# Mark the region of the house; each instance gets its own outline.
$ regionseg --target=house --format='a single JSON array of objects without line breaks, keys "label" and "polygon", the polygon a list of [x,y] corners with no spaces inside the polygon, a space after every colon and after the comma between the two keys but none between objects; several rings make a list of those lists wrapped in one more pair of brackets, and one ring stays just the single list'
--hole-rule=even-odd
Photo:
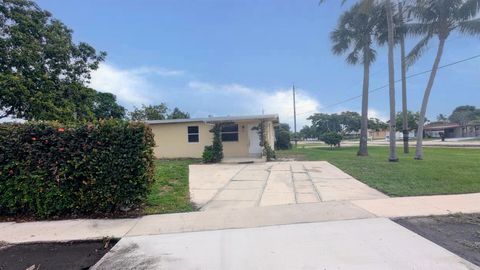
[{"label": "house", "polygon": [[368,129],[368,138],[372,140],[377,139],[385,139],[387,135],[388,131],[387,129],[383,130],[378,130]]},{"label": "house", "polygon": [[201,158],[205,146],[212,145],[213,135],[210,131],[215,124],[222,123],[221,137],[223,145],[223,149],[224,157],[261,157],[263,150],[260,144],[260,138],[257,127],[264,120],[265,126],[266,140],[273,149],[275,139],[274,130],[274,126],[279,122],[278,114],[268,115],[234,116],[185,119],[153,120],[145,122],[150,125],[153,132],[156,145],[154,149],[154,153],[157,158]]},{"label": "house", "polygon": [[475,137],[480,136],[480,121],[472,121],[463,126],[457,123],[447,122],[433,122],[428,124],[424,126],[425,136],[430,137],[437,138],[441,137],[440,135],[443,131],[445,138],[452,138],[471,137]]},{"label": "house", "polygon": [[[396,140],[403,140],[403,138],[404,136],[402,131],[397,131],[396,130],[395,135]],[[413,139],[416,138],[416,130],[410,130],[408,133],[408,137],[409,139]],[[385,129],[385,135],[384,139],[389,142],[390,136],[388,128],[386,131]]]}]

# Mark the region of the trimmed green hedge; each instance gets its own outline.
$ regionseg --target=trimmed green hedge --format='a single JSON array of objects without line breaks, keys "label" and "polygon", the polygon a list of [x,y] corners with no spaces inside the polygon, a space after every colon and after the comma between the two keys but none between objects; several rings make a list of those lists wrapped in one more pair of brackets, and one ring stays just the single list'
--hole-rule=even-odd
[{"label": "trimmed green hedge", "polygon": [[154,165],[153,150],[154,143],[152,131],[148,126],[142,123],[117,120],[103,120],[98,122],[65,126],[57,123],[31,122],[24,124],[0,124],[0,215],[29,215],[43,218],[59,215],[105,213],[131,207],[141,202],[146,196],[153,180]]}]

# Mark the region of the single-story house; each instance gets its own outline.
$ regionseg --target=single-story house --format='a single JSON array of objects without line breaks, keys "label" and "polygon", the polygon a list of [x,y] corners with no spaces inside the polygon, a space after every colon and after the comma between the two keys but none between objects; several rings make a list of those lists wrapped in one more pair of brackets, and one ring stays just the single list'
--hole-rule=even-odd
[{"label": "single-story house", "polygon": [[201,158],[205,146],[212,145],[213,135],[210,131],[215,124],[222,123],[221,137],[223,146],[224,157],[261,157],[263,150],[260,144],[260,138],[257,128],[263,120],[265,125],[266,140],[273,149],[275,140],[274,126],[279,123],[279,117],[275,114],[271,115],[232,116],[220,117],[214,117],[183,119],[154,120],[146,121],[153,131],[156,145],[154,149],[154,153],[157,158]]},{"label": "single-story house", "polygon": [[437,138],[441,137],[440,134],[442,131],[446,138],[476,137],[480,135],[480,122],[476,121],[472,121],[463,126],[457,123],[447,122],[433,122],[428,124],[424,126],[425,135],[429,137]]}]

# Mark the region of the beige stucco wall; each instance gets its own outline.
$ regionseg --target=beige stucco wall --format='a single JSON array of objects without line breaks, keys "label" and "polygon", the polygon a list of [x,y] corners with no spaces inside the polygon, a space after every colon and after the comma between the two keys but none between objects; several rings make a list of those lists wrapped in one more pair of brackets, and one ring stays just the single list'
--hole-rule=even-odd
[{"label": "beige stucco wall", "polygon": [[[175,123],[153,124],[150,125],[153,131],[156,145],[154,149],[154,153],[157,158],[201,158],[205,146],[212,144],[213,134],[209,131],[214,125],[201,122],[192,122],[188,123]],[[259,121],[240,121],[236,122],[239,127],[238,141],[234,142],[223,142],[224,157],[244,157],[249,156],[249,151],[250,141],[248,135],[249,125],[258,125]],[[187,134],[188,126],[199,126],[199,143],[189,143]],[[274,144],[274,131],[272,121],[267,121],[267,138],[272,148]]]},{"label": "beige stucco wall", "polygon": [[[211,145],[212,141],[212,133],[209,132],[212,126],[201,122],[196,122],[192,123],[181,123],[153,124],[150,126],[154,134],[155,144],[154,153],[157,158],[186,158],[190,157],[195,158],[201,158],[205,145]],[[193,143],[188,143],[188,126],[199,126],[199,142]]]}]

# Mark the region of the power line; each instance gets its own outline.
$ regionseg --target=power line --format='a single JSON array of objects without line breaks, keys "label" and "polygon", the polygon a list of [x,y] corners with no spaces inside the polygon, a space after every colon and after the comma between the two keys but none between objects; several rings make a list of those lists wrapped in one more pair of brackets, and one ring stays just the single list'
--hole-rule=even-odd
[{"label": "power line", "polygon": [[[446,64],[439,67],[438,68],[438,69],[442,69],[451,66],[464,62],[472,60],[478,58],[480,58],[480,54],[467,58]],[[362,97],[362,95],[359,95],[352,97],[336,103],[326,106],[321,109],[325,109],[333,107]],[[417,73],[411,74],[406,77],[407,79],[419,76],[425,74],[429,73],[433,70],[432,69],[424,71]],[[379,87],[373,89],[368,92],[371,93],[376,92],[378,91],[388,87],[389,85],[390,84],[386,84]],[[315,112],[317,111],[310,111],[308,112],[299,113],[296,115],[302,115]],[[401,82],[401,79],[399,79],[394,82],[396,83]]]}]

